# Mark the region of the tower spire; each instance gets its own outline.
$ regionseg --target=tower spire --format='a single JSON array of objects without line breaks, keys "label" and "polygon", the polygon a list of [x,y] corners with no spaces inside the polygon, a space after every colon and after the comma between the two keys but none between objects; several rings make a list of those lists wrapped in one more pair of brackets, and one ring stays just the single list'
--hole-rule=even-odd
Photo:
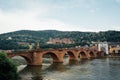
[{"label": "tower spire", "polygon": [[40,43],[39,42],[41,41],[37,41],[37,44],[36,49],[39,50],[40,48]]}]

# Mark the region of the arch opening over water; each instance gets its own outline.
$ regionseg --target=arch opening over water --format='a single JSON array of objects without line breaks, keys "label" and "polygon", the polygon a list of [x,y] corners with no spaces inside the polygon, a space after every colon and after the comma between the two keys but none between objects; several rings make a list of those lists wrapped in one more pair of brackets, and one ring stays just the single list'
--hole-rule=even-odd
[{"label": "arch opening over water", "polygon": [[74,59],[75,57],[74,53],[71,51],[67,51],[68,56],[69,54],[69,59]]},{"label": "arch opening over water", "polygon": [[45,64],[43,63],[47,64],[51,64],[58,61],[59,59],[57,55],[55,53],[51,52],[46,52],[48,53],[44,53],[42,56],[42,64]]},{"label": "arch opening over water", "polygon": [[14,63],[18,66],[23,65],[27,65],[31,63],[31,60],[28,58],[24,56],[14,56],[10,58],[12,59],[11,60],[14,62],[16,62]]},{"label": "arch opening over water", "polygon": [[74,63],[75,61],[79,61],[76,59],[79,59],[75,56],[78,54],[76,54],[72,51],[66,51],[65,53],[64,51],[63,60],[63,64],[66,64],[64,65]]},{"label": "arch opening over water", "polygon": [[83,51],[79,53],[81,57],[82,56],[86,56],[85,51],[84,53]]},{"label": "arch opening over water", "polygon": [[29,59],[23,56],[13,56],[15,57],[11,57],[12,62],[15,63],[16,67],[17,65],[17,70],[18,72],[22,70],[30,63],[32,62],[30,61],[29,60]]},{"label": "arch opening over water", "polygon": [[93,52],[91,50],[89,54],[90,54],[90,56],[94,57],[95,56]]},{"label": "arch opening over water", "polygon": [[85,52],[84,51],[80,51],[82,52],[79,52],[80,57],[78,58],[83,59],[88,59],[88,58]]}]

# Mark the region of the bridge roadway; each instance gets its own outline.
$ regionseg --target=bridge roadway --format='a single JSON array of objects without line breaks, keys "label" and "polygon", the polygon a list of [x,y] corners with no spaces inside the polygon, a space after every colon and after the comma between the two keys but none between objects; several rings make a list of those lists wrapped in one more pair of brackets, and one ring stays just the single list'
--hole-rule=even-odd
[{"label": "bridge roadway", "polygon": [[20,56],[24,58],[27,62],[27,65],[36,66],[42,65],[42,57],[47,54],[51,56],[53,63],[58,62],[60,63],[63,62],[63,59],[66,54],[69,55],[69,60],[78,60],[78,58],[83,59],[87,59],[100,57],[104,57],[104,51],[99,51],[95,49],[91,49],[79,48],[75,49],[77,48],[72,48],[68,49],[55,49],[41,50],[42,49],[27,51],[23,51],[15,52],[7,53],[7,55],[10,59],[11,58],[15,56]]}]

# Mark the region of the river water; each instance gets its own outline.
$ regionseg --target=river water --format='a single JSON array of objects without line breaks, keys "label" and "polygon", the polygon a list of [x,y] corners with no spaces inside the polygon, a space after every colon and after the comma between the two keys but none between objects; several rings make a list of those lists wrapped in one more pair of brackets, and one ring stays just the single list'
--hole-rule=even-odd
[{"label": "river water", "polygon": [[[66,58],[65,61],[64,59],[65,63],[53,63],[55,64],[47,63],[43,63],[43,66],[41,67],[33,67],[29,66],[21,65],[21,70],[19,72],[19,80],[120,80],[120,58],[104,58],[102,59],[97,59],[87,60],[71,61],[69,62]],[[24,66],[23,70],[22,67],[22,66]]]}]

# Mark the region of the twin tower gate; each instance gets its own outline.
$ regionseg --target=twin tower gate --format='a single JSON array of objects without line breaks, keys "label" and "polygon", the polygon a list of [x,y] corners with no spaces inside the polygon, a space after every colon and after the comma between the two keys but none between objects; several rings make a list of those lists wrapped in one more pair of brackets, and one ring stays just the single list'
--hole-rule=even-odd
[{"label": "twin tower gate", "polygon": [[34,50],[30,51],[18,52],[7,53],[7,55],[10,59],[11,58],[15,56],[20,56],[24,58],[27,62],[27,65],[36,66],[42,65],[42,60],[43,56],[47,54],[51,56],[53,63],[57,62],[58,63],[62,63],[65,55],[67,55],[65,54],[69,55],[69,60],[78,60],[78,58],[83,59],[87,59],[100,57],[104,57],[104,51],[100,51],[93,49],[86,49],[81,48],[77,49],[58,49],[54,50],[56,49],[42,50]]},{"label": "twin tower gate", "polygon": [[106,42],[99,42],[98,45],[98,51],[105,51],[105,54],[109,55],[107,54],[109,54],[108,43]]}]

